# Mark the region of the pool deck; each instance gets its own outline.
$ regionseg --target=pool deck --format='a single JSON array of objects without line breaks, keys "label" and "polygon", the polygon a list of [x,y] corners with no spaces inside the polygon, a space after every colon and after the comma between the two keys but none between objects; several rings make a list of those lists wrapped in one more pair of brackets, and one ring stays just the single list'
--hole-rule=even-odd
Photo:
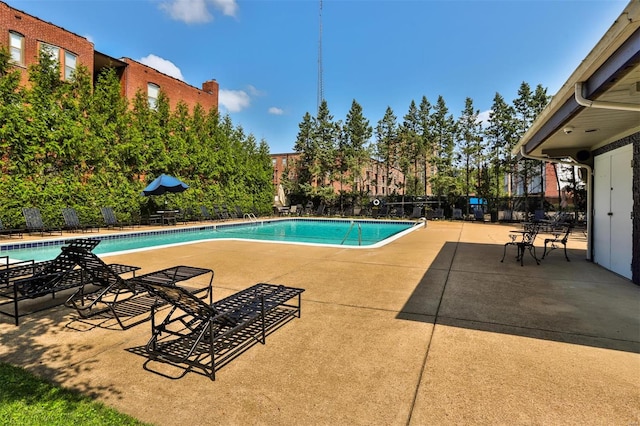
[{"label": "pool deck", "polygon": [[262,281],[304,288],[301,317],[288,323],[267,338],[266,345],[255,345],[219,371],[215,382],[194,372],[174,381],[142,369],[145,358],[132,352],[149,340],[149,322],[124,331],[91,326],[78,320],[72,311],[61,306],[22,318],[17,328],[9,317],[0,317],[0,360],[23,366],[66,387],[77,389],[143,421],[160,425],[253,424],[351,425],[520,424],[640,425],[640,288],[633,283],[585,260],[585,237],[578,231],[569,242],[571,263],[565,260],[561,250],[555,250],[538,266],[527,256],[523,268],[514,259],[514,249],[510,247],[504,264],[499,262],[512,225],[430,220],[428,226],[378,249],[351,249],[228,241],[210,242],[111,257],[106,260],[142,266],[144,272],[181,264],[215,269],[214,294],[215,300]]}]

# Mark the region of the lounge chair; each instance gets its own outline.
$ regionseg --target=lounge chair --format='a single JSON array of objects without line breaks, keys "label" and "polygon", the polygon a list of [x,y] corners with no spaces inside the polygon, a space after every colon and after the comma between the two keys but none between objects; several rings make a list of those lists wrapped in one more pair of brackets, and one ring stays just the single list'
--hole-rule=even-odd
[{"label": "lounge chair", "polygon": [[[543,254],[542,259],[544,259],[547,253],[552,251],[557,248],[559,248],[556,244],[561,244],[564,250],[564,254],[567,261],[571,261],[570,260],[567,253],[566,246],[569,237],[572,231],[573,225],[568,223],[563,233],[561,232],[554,233],[554,236],[551,238],[545,238],[544,243],[544,250]],[[549,244],[549,250],[546,249]]]},{"label": "lounge chair", "polygon": [[404,216],[404,206],[402,205],[397,205],[395,211],[395,217],[399,218],[403,218]]},{"label": "lounge chair", "polygon": [[[36,299],[50,294],[53,300],[57,292],[85,285],[84,275],[79,269],[75,269],[76,265],[75,260],[69,257],[62,249],[60,254],[52,260],[42,262],[28,261],[9,264],[0,269],[0,307],[12,305],[13,309],[9,312],[0,309],[0,314],[12,316],[17,326],[20,317],[27,314],[19,312],[20,302],[29,299]],[[69,242],[66,247],[75,247],[90,251],[101,241],[92,239],[77,239]],[[26,313],[33,313],[44,308],[39,308]]]},{"label": "lounge chair", "polygon": [[[153,310],[151,328],[152,336],[146,346],[146,350],[150,358],[143,367],[151,372],[150,363],[154,361],[164,362],[173,365],[186,365],[185,370],[177,377],[182,377],[194,369],[214,381],[217,370],[257,342],[266,344],[266,337],[285,323],[296,317],[300,317],[300,296],[304,289],[261,283],[236,293],[213,304],[207,303],[180,287],[170,286],[159,283],[139,282],[151,292],[173,306],[161,321],[156,321],[155,308]],[[290,302],[297,297],[297,303]]]},{"label": "lounge chair", "polygon": [[5,227],[5,226],[0,219],[0,236],[9,236],[7,237],[11,238],[14,236],[21,238],[23,237],[23,230],[21,229],[17,229]]},{"label": "lounge chair", "polygon": [[507,246],[512,245],[517,246],[517,253],[516,260],[520,262],[522,267],[525,250],[528,250],[530,254],[539,266],[540,260],[536,256],[534,243],[540,228],[539,224],[535,223],[525,223],[523,230],[519,230],[511,231],[511,240],[504,245],[503,257],[501,260],[503,263],[506,253]]},{"label": "lounge chair", "polygon": [[[116,264],[109,265],[105,263],[95,254],[81,248],[68,247],[63,249],[71,259],[77,263],[88,278],[87,282],[99,287],[98,291],[91,293],[86,293],[83,286],[64,302],[67,307],[75,308],[81,318],[87,319],[109,312],[123,330],[149,320],[150,307],[155,300],[149,298],[145,288],[139,286],[140,283],[158,283],[168,286],[174,286],[179,282],[188,280],[204,274],[211,274],[208,285],[189,290],[196,293],[206,292],[211,300],[213,271],[209,269],[186,266],[177,266],[145,274],[141,276],[135,276],[135,271],[141,268],[125,265]],[[133,277],[128,279],[121,278],[124,273],[133,273]],[[143,314],[147,314],[136,320],[129,320]]]},{"label": "lounge chair", "polygon": [[201,207],[200,205],[201,216],[202,220],[207,220],[207,221],[211,220],[215,220],[215,219],[210,213],[207,208],[203,205]]},{"label": "lounge chair", "polygon": [[25,219],[26,226],[26,230],[29,234],[36,233],[40,233],[43,237],[45,233],[46,234],[50,234],[57,233],[62,234],[62,229],[58,227],[50,227],[44,224],[41,214],[40,210],[37,208],[23,208],[22,212]]},{"label": "lounge chair", "polygon": [[480,208],[475,208],[474,211],[474,217],[476,221],[480,221],[484,222],[485,220],[484,215],[484,211]]},{"label": "lounge chair", "polygon": [[232,219],[236,219],[237,217],[235,210],[230,208],[225,204],[221,205],[221,211],[227,214],[227,218]]},{"label": "lounge chair", "polygon": [[304,215],[308,215],[307,216],[312,214],[314,209],[314,205],[312,201],[308,201],[304,209]]},{"label": "lounge chair", "polygon": [[438,208],[434,209],[431,219],[435,219],[433,220],[439,219],[437,220],[446,218],[445,217],[443,208]]},{"label": "lounge chair", "polygon": [[257,217],[255,213],[249,212],[245,213],[239,206],[236,206],[236,215],[238,218],[242,218],[251,221],[256,221]]},{"label": "lounge chair", "polygon": [[120,222],[117,218],[115,213],[112,207],[101,207],[100,209],[106,226],[109,228],[116,228],[122,229],[126,227],[133,227],[133,224]]},{"label": "lounge chair", "polygon": [[420,206],[414,206],[411,215],[408,217],[411,219],[419,219],[423,217],[424,217],[422,213],[423,208]]},{"label": "lounge chair", "polygon": [[320,204],[317,209],[315,213],[315,216],[322,216],[324,213],[325,207],[324,203],[320,203]]},{"label": "lounge chair", "polygon": [[95,225],[89,224],[85,224],[81,223],[78,217],[76,210],[73,208],[63,208],[62,213],[65,224],[64,229],[72,231],[88,232],[99,231],[99,227]]},{"label": "lounge chair", "polygon": [[462,220],[463,218],[462,209],[456,208],[455,207],[452,211],[452,219],[457,220]]}]

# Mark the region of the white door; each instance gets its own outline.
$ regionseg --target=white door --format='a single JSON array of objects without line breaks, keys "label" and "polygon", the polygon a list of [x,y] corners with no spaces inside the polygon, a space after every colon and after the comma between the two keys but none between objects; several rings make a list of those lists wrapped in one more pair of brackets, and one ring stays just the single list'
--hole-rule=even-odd
[{"label": "white door", "polygon": [[632,222],[631,215],[633,208],[632,177],[632,146],[630,144],[595,158],[594,169],[594,261],[608,269],[630,279],[632,275],[631,267],[632,257]]}]

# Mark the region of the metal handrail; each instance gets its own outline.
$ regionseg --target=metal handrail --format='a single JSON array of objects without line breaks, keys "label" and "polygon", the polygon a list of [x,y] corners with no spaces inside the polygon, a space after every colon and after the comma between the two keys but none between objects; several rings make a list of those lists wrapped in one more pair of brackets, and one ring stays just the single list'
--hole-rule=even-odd
[{"label": "metal handrail", "polygon": [[358,229],[358,245],[361,246],[362,244],[362,233],[361,224],[354,221],[352,221],[350,226],[342,241],[341,241],[340,245],[343,245],[350,233],[356,223],[357,223]]},{"label": "metal handrail", "polygon": [[252,213],[245,213],[243,217],[245,219],[247,219],[253,222],[257,222],[257,217]]}]

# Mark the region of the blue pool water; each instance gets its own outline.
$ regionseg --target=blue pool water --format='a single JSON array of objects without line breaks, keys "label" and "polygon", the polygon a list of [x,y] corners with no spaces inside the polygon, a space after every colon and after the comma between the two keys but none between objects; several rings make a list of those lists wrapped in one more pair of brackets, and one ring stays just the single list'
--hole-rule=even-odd
[{"label": "blue pool water", "polygon": [[[384,244],[391,238],[408,232],[417,223],[405,221],[395,221],[391,222],[377,221],[324,220],[291,219],[287,220],[262,221],[249,223],[213,225],[190,228],[174,228],[169,230],[138,232],[98,236],[85,235],[89,238],[98,238],[103,241],[93,250],[98,254],[111,253],[206,240],[225,239],[238,239],[305,244],[336,245],[355,247],[374,247]],[[58,254],[65,238],[37,243],[40,247],[33,247],[34,242],[25,243],[3,244],[0,255],[7,255],[13,259],[25,260],[29,259],[42,260],[51,259]],[[27,243],[30,247],[24,247]]]}]

